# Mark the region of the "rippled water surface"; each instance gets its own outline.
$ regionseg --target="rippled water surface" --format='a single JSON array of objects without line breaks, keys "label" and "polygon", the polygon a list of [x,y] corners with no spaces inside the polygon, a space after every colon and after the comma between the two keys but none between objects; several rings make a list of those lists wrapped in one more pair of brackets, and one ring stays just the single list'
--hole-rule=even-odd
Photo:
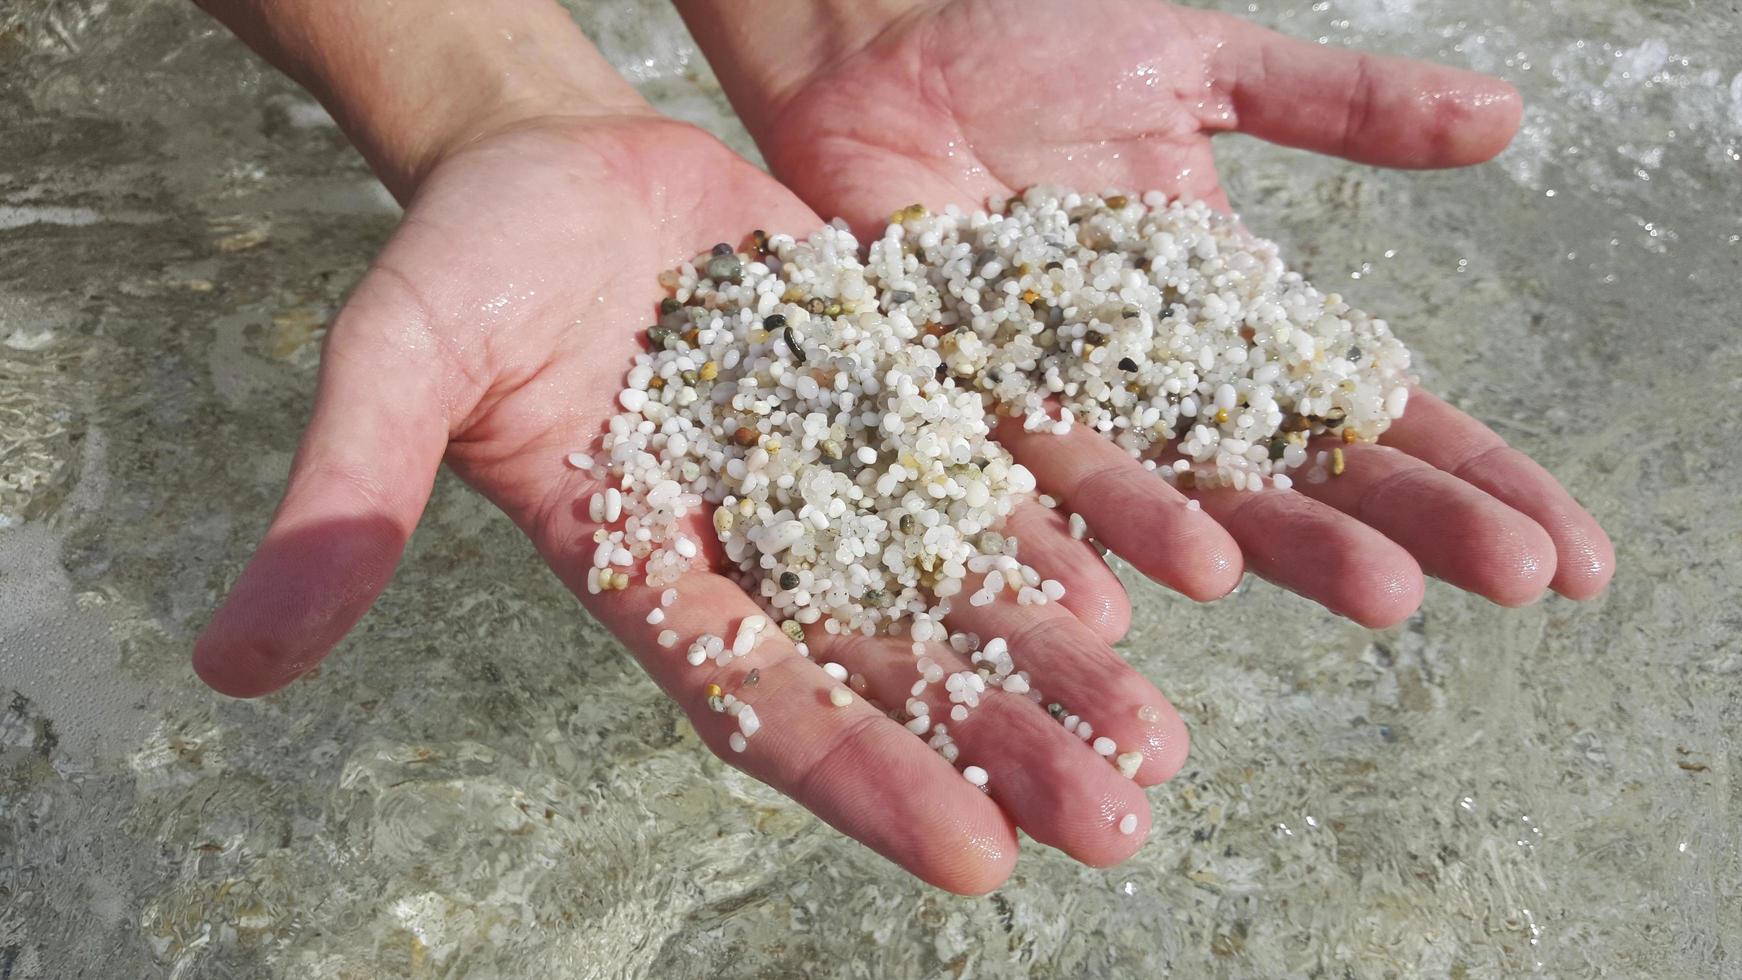
[{"label": "rippled water surface", "polygon": [[[1157,832],[1135,860],[1103,872],[1033,849],[997,895],[961,900],[926,889],[707,754],[669,704],[545,572],[513,527],[445,478],[394,586],[318,679],[257,703],[230,702],[203,691],[186,667],[188,646],[271,512],[309,400],[322,324],[395,222],[395,210],[321,111],[183,2],[46,0],[0,7],[0,977],[799,976],[1089,976],[1742,976],[1742,764],[1733,735],[1742,725],[1742,465],[1734,445],[1742,424],[1742,18],[1730,2],[1391,0],[1264,4],[1257,15],[1287,32],[1462,63],[1514,79],[1531,103],[1522,136],[1495,165],[1453,174],[1388,174],[1231,138],[1223,153],[1231,191],[1252,226],[1283,240],[1309,274],[1390,318],[1424,357],[1432,382],[1558,473],[1614,533],[1622,569],[1605,599],[1506,612],[1438,585],[1406,628],[1368,633],[1260,582],[1204,608],[1133,580],[1139,618],[1124,651],[1171,693],[1195,728],[1194,759],[1179,780],[1153,791]],[[665,108],[749,148],[676,18],[653,2],[578,5],[605,52]]]}]

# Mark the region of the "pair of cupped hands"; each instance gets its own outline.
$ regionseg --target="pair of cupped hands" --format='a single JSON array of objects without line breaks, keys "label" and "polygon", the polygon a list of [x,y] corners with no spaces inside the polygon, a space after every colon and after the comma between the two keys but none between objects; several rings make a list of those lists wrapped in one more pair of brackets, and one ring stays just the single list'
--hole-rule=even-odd
[{"label": "pair of cupped hands", "polygon": [[[824,661],[864,676],[872,699],[899,706],[916,676],[908,639],[813,635],[808,660],[777,630],[725,668],[688,666],[682,649],[704,631],[727,636],[758,605],[727,578],[699,567],[687,574],[664,624],[647,623],[659,589],[586,594],[594,531],[584,504],[592,478],[564,463],[568,452],[594,448],[662,293],[658,273],[756,228],[802,235],[841,215],[865,240],[906,204],[974,206],[1038,183],[1187,195],[1228,206],[1213,165],[1212,136],[1229,131],[1383,167],[1430,168],[1477,164],[1502,150],[1520,121],[1520,97],[1504,82],[1468,72],[1293,40],[1232,17],[1145,0],[985,0],[678,4],[773,173],[762,171],[698,128],[658,114],[598,56],[562,10],[547,0],[346,14],[342,32],[303,4],[205,2],[249,43],[320,96],[406,208],[403,222],[336,317],[326,341],[314,411],[271,528],[194,651],[197,672],[219,692],[248,697],[276,690],[320,662],[384,589],[443,463],[513,518],[555,573],[639,659],[715,752],[928,882],[967,894],[995,889],[1013,869],[1018,829],[1091,865],[1112,865],[1138,849],[1151,824],[1143,788],[1169,779],[1186,759],[1187,731],[1161,693],[1113,650],[1131,618],[1126,594],[1093,545],[1070,536],[1063,514],[1081,513],[1098,541],[1152,579],[1199,601],[1224,596],[1248,570],[1371,628],[1397,624],[1417,609],[1428,574],[1507,606],[1532,603],[1550,589],[1577,600],[1600,592],[1614,560],[1606,535],[1547,472],[1472,418],[1422,390],[1380,443],[1348,446],[1345,476],[1259,492],[1175,490],[1086,426],[1059,437],[1006,425],[997,435],[1061,507],[1023,503],[1008,524],[1027,562],[1068,588],[1060,604],[958,606],[950,628],[1004,638],[1035,687],[1144,760],[1130,780],[1030,700],[996,690],[952,732],[964,763],[990,773],[985,791],[864,698],[835,708]],[[753,703],[763,726],[742,753],[726,748],[735,720],[707,707],[713,682]],[[962,670],[964,658],[935,643],[934,660]],[[655,642],[665,628],[681,635],[676,649]]]}]

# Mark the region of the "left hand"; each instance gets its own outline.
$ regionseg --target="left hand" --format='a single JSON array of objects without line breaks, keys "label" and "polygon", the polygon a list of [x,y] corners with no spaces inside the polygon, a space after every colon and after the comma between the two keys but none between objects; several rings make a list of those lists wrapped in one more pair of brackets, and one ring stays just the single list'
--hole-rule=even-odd
[{"label": "left hand", "polygon": [[[1427,168],[1476,164],[1503,150],[1517,128],[1522,107],[1516,91],[1498,79],[1440,66],[1337,49],[1288,38],[1237,18],[1145,0],[993,0],[830,2],[730,21],[711,0],[679,2],[775,174],[818,213],[845,217],[866,240],[905,204],[974,206],[1039,183],[1192,196],[1229,208],[1215,170],[1211,136],[1231,131],[1381,166]],[[1196,599],[1216,598],[1234,587],[1242,566],[1369,627],[1393,626],[1414,612],[1422,597],[1424,572],[1508,606],[1534,602],[1549,588],[1577,600],[1598,595],[1612,574],[1614,551],[1601,528],[1544,469],[1468,415],[1418,389],[1406,413],[1378,443],[1349,446],[1346,476],[1288,490],[1193,492],[1203,510],[1101,437],[1081,426],[1062,438],[1005,425],[998,436],[1065,507],[1083,515],[1099,539],[1147,575]],[[1083,573],[1070,589],[1095,588],[1100,639],[1080,629],[1073,642],[1096,647],[1129,620],[1127,600],[1110,576]]]}]

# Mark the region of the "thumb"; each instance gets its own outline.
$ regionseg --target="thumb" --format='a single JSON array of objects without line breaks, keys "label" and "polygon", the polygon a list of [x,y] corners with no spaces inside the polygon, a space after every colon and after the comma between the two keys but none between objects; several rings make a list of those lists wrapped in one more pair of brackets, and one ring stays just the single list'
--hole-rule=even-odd
[{"label": "thumb", "polygon": [[1232,16],[1204,13],[1211,25],[1207,35],[1217,40],[1209,66],[1212,86],[1228,99],[1232,118],[1216,128],[1229,128],[1276,143],[1380,166],[1407,168],[1443,168],[1480,163],[1503,151],[1517,130],[1523,109],[1519,93],[1505,81],[1478,73],[1404,58],[1382,56],[1294,39]]},{"label": "thumb", "polygon": [[312,417],[293,462],[286,492],[262,541],[220,609],[194,645],[193,668],[213,689],[237,697],[255,697],[281,688],[317,664],[356,623],[386,585],[429,496],[448,438],[427,312],[404,283],[376,271],[366,276],[335,321],[324,353]]}]

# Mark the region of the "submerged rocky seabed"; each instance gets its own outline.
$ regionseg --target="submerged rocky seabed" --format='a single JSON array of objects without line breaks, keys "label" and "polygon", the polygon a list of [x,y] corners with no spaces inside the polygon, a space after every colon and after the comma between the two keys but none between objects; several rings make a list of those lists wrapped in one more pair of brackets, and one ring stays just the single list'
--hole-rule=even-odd
[{"label": "submerged rocky seabed", "polygon": [[[1035,848],[994,897],[959,900],[930,891],[701,751],[677,712],[542,570],[516,530],[445,478],[394,587],[320,679],[258,703],[231,703],[202,691],[186,666],[187,647],[274,506],[313,384],[319,328],[394,224],[392,208],[321,113],[182,3],[57,0],[0,15],[0,526],[0,976],[800,975],[1115,976],[1713,976],[1734,968],[1742,886],[1732,733],[1738,729],[1737,514],[1720,504],[1742,467],[1709,440],[1742,422],[1742,346],[1732,326],[1742,227],[1726,202],[1742,156],[1742,45],[1728,9],[1707,5],[1307,2],[1265,6],[1257,15],[1288,33],[1449,60],[1511,77],[1530,103],[1521,140],[1492,166],[1442,176],[1379,172],[1235,139],[1223,151],[1231,199],[1321,287],[1405,323],[1424,379],[1544,462],[1602,519],[1620,548],[1620,573],[1605,599],[1506,612],[1439,586],[1407,627],[1370,634],[1259,582],[1204,608],[1130,577],[1139,617],[1122,651],[1174,698],[1194,729],[1193,759],[1179,779],[1153,792],[1155,832],[1132,862],[1096,871]],[[582,20],[660,103],[747,146],[667,5],[577,4]]]}]

